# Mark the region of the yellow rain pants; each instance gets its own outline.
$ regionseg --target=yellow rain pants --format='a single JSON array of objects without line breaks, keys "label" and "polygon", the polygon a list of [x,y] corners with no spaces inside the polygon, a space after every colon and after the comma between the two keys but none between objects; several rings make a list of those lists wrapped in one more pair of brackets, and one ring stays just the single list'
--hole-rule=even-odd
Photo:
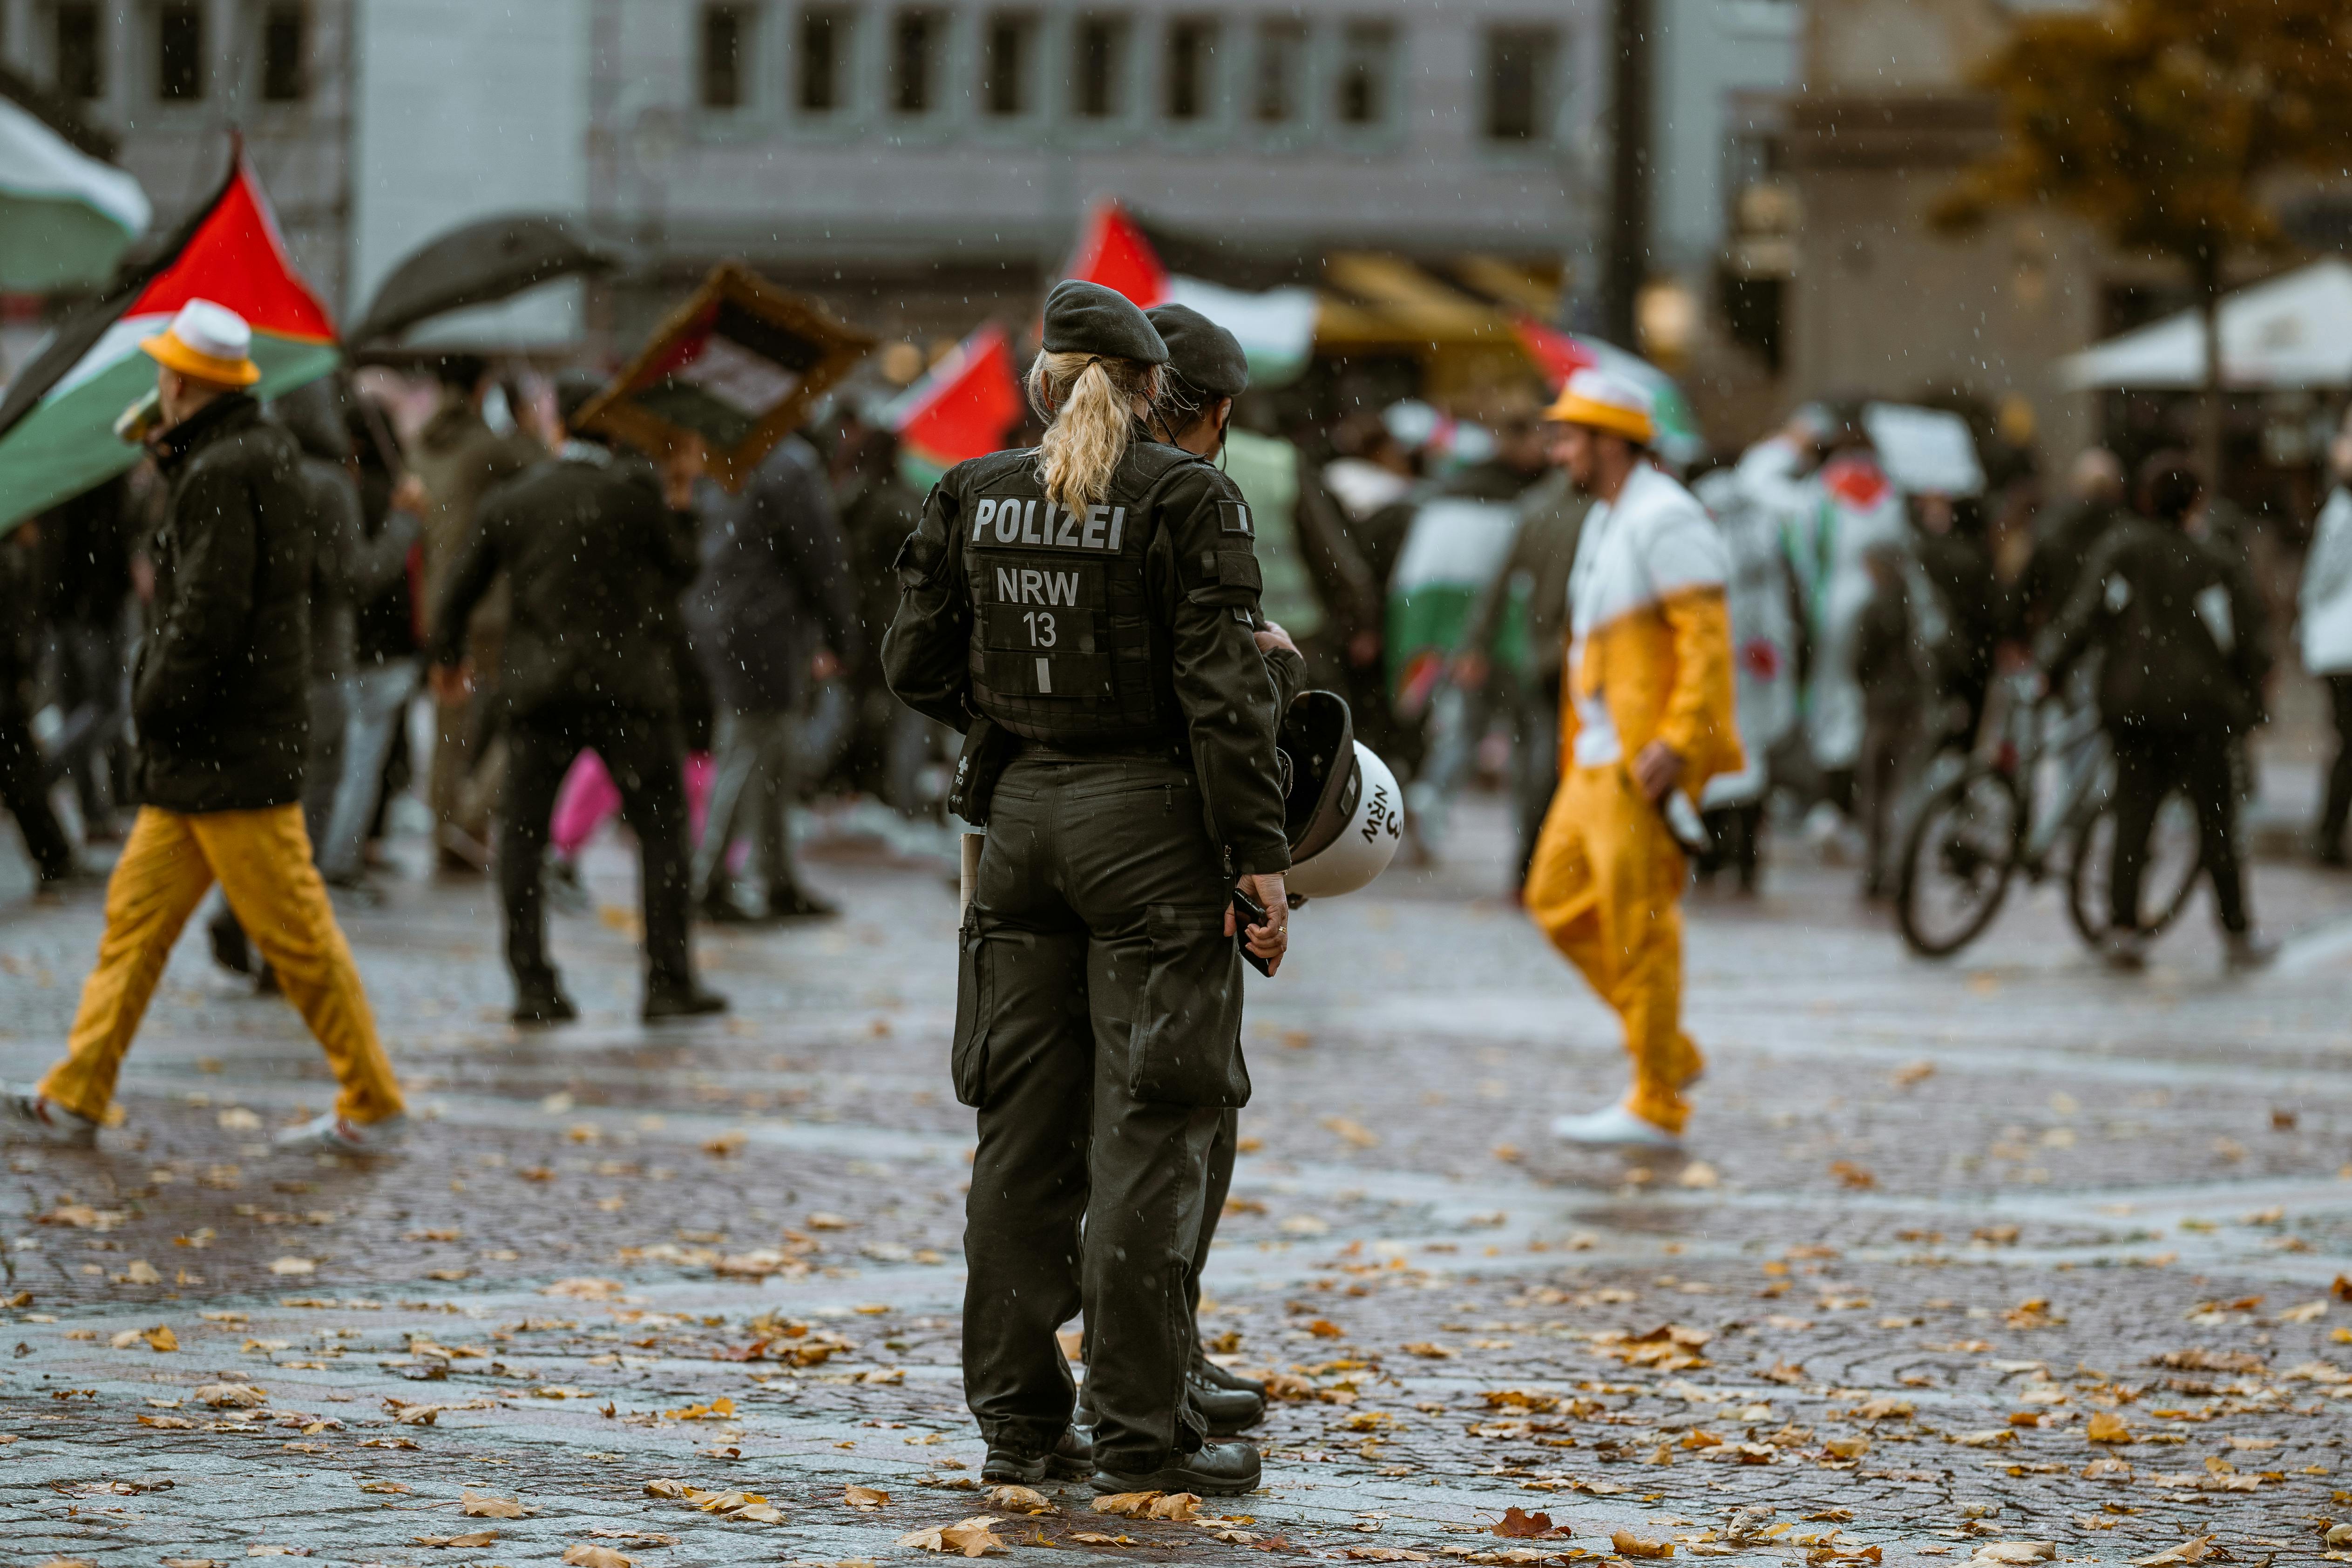
[{"label": "yellow rain pants", "polygon": [[48,1072],[39,1088],[44,1097],[86,1118],[102,1121],[108,1110],[121,1065],[182,929],[217,877],[233,911],[323,1048],[341,1088],[335,1110],[353,1124],[377,1121],[404,1111],[403,1097],[378,1037],[364,991],[312,858],[299,804],[270,809],[185,815],[142,806],[109,883],[104,932],[96,966],[84,986],[69,1040],[69,1054]]}]

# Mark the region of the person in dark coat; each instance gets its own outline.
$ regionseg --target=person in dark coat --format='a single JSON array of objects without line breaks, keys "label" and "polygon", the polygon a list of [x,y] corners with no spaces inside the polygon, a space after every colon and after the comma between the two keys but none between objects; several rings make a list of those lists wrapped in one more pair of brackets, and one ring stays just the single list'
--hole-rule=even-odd
[{"label": "person in dark coat", "polygon": [[141,348],[157,362],[161,433],[153,438],[157,466],[171,486],[167,516],[153,542],[155,592],[131,689],[141,809],[108,885],[106,932],[72,1026],[68,1054],[37,1086],[0,1093],[0,1121],[13,1133],[89,1146],[108,1112],[121,1063],[180,932],[215,879],[327,1054],[342,1089],[332,1111],[278,1135],[281,1146],[358,1153],[380,1150],[399,1135],[405,1111],[355,967],[311,858],[300,807],[310,727],[310,592],[315,539],[293,439],[245,391],[259,379],[245,321],[218,304],[196,300]]},{"label": "person in dark coat", "polygon": [[0,627],[0,803],[16,819],[37,873],[38,895],[52,896],[76,873],[76,855],[50,804],[41,750],[32,731],[27,689],[34,671],[33,637],[43,617],[38,614],[41,526],[27,522],[0,540],[0,603],[14,607]]},{"label": "person in dark coat", "polygon": [[2104,954],[2117,968],[2141,967],[2147,941],[2140,928],[2139,889],[2147,847],[2158,807],[2170,793],[2185,790],[2199,816],[2204,870],[2210,879],[2231,969],[2259,968],[2276,955],[2276,946],[2252,931],[2236,840],[2237,792],[2231,750],[2263,717],[2261,694],[2268,671],[2262,606],[2249,577],[2186,531],[2203,496],[2202,479],[2184,453],[2160,452],[2148,458],[2138,478],[2139,513],[2113,524],[2085,564],[2070,603],[2041,639],[2039,660],[2054,684],[2085,651],[2105,650],[2098,676],[2098,705],[2116,753],[2116,832],[2110,884],[2112,926]]},{"label": "person in dark coat", "polygon": [[121,837],[117,808],[127,807],[128,753],[121,747],[128,715],[127,614],[132,593],[131,556],[137,523],[128,475],[118,476],[51,510],[40,535],[52,599],[50,608],[58,653],[59,695],[66,717],[48,751],[44,778],[51,785],[69,775],[74,782],[86,839],[111,841]]},{"label": "person in dark coat", "polygon": [[870,653],[850,671],[856,705],[856,728],[847,763],[851,782],[906,816],[936,816],[941,804],[937,790],[924,791],[925,768],[941,761],[951,731],[896,701],[884,679],[878,655],[879,643],[896,612],[899,590],[893,567],[898,550],[919,523],[923,498],[900,477],[898,440],[888,429],[857,422],[845,429],[833,463],[835,510],[850,550],[860,625]]},{"label": "person in dark coat", "polygon": [[389,417],[380,405],[371,408],[353,396],[342,409],[359,509],[362,570],[354,585],[352,670],[349,685],[343,771],[318,856],[322,874],[331,887],[363,889],[367,841],[382,795],[383,772],[417,684],[421,661],[411,563],[421,536],[420,513],[426,505],[421,485],[394,471],[398,454],[391,443]]},{"label": "person in dark coat", "polygon": [[[310,668],[309,729],[302,806],[315,861],[321,863],[331,816],[343,777],[358,603],[404,570],[407,545],[415,536],[413,525],[404,532],[370,538],[364,528],[358,484],[349,466],[352,449],[342,418],[341,389],[330,379],[309,384],[276,400],[271,416],[294,437],[300,453],[296,476],[314,537],[310,609]],[[236,973],[257,973],[246,933],[216,889],[208,930],[216,960]],[[265,965],[256,976],[266,988],[275,984]]]},{"label": "person in dark coat", "polygon": [[[503,573],[513,593],[498,688],[510,754],[498,865],[519,1023],[556,1024],[578,1016],[545,952],[542,862],[555,796],[563,775],[582,748],[593,748],[612,775],[640,847],[646,975],[643,1016],[648,1022],[724,1011],[726,999],[698,984],[691,965],[688,913],[687,821],[674,652],[678,597],[696,570],[692,493],[703,464],[698,447],[677,452],[660,472],[574,428],[558,456],[486,494],[435,610],[430,649],[436,694],[446,709],[464,699],[468,627],[477,607]],[[603,385],[587,373],[569,373],[558,382],[559,408],[568,427]]]},{"label": "person in dark coat", "polygon": [[2037,634],[2067,608],[2090,555],[2111,526],[2130,514],[2124,468],[2113,452],[2095,447],[2079,454],[2070,476],[2073,502],[2035,529],[2031,554],[2014,587],[2015,631],[2026,638]]},{"label": "person in dark coat", "polygon": [[826,917],[836,911],[803,888],[790,855],[789,809],[795,789],[799,719],[811,682],[863,662],[866,647],[845,543],[821,458],[806,441],[791,437],[770,452],[740,496],[710,509],[702,519],[699,573],[687,599],[688,623],[716,697],[715,773],[703,833],[694,856],[691,889],[703,915],[721,921],[747,919],[728,890],[727,850],[739,832],[755,840],[769,918]]}]

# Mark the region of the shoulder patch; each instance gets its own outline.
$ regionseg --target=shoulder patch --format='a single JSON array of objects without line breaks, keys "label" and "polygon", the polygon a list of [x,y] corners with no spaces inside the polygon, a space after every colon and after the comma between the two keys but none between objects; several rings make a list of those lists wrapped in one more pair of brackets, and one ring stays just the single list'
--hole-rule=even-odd
[{"label": "shoulder patch", "polygon": [[1226,535],[1254,536],[1254,524],[1249,506],[1244,501],[1221,500],[1217,503],[1219,512],[1220,532]]}]

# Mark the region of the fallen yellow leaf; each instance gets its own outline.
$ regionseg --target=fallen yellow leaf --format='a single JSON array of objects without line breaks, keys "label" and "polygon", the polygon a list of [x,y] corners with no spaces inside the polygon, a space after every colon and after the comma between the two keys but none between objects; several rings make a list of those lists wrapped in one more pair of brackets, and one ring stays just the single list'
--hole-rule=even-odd
[{"label": "fallen yellow leaf", "polygon": [[530,1511],[518,1499],[503,1499],[466,1487],[462,1491],[461,1510],[467,1516],[503,1519],[525,1518]]},{"label": "fallen yellow leaf", "polygon": [[167,1325],[158,1325],[143,1332],[142,1336],[154,1352],[160,1353],[176,1352],[179,1346],[174,1331]]},{"label": "fallen yellow leaf", "polygon": [[635,1560],[613,1548],[583,1542],[568,1546],[561,1561],[571,1568],[634,1568]]}]

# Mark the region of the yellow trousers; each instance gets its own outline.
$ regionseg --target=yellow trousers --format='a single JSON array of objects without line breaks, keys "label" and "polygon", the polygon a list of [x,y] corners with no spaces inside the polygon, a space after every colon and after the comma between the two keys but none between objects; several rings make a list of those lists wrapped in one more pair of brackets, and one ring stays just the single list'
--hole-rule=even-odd
[{"label": "yellow trousers", "polygon": [[1681,1089],[1701,1072],[1704,1058],[1679,1026],[1682,940],[1679,902],[1685,864],[1654,805],[1639,793],[1623,765],[1570,769],[1558,791],[1542,826],[1523,894],[1528,914],[1622,1018],[1633,1073],[1627,1108],[1658,1126],[1680,1132],[1689,1114]]},{"label": "yellow trousers", "polygon": [[66,1058],[49,1071],[39,1089],[47,1098],[85,1117],[100,1121],[108,1110],[121,1063],[182,929],[217,877],[234,912],[329,1058],[341,1087],[336,1111],[355,1124],[377,1121],[404,1110],[403,1098],[378,1037],[359,975],[312,858],[299,804],[266,809],[185,815],[142,806],[108,885],[105,930],[96,966],[83,988]]}]

